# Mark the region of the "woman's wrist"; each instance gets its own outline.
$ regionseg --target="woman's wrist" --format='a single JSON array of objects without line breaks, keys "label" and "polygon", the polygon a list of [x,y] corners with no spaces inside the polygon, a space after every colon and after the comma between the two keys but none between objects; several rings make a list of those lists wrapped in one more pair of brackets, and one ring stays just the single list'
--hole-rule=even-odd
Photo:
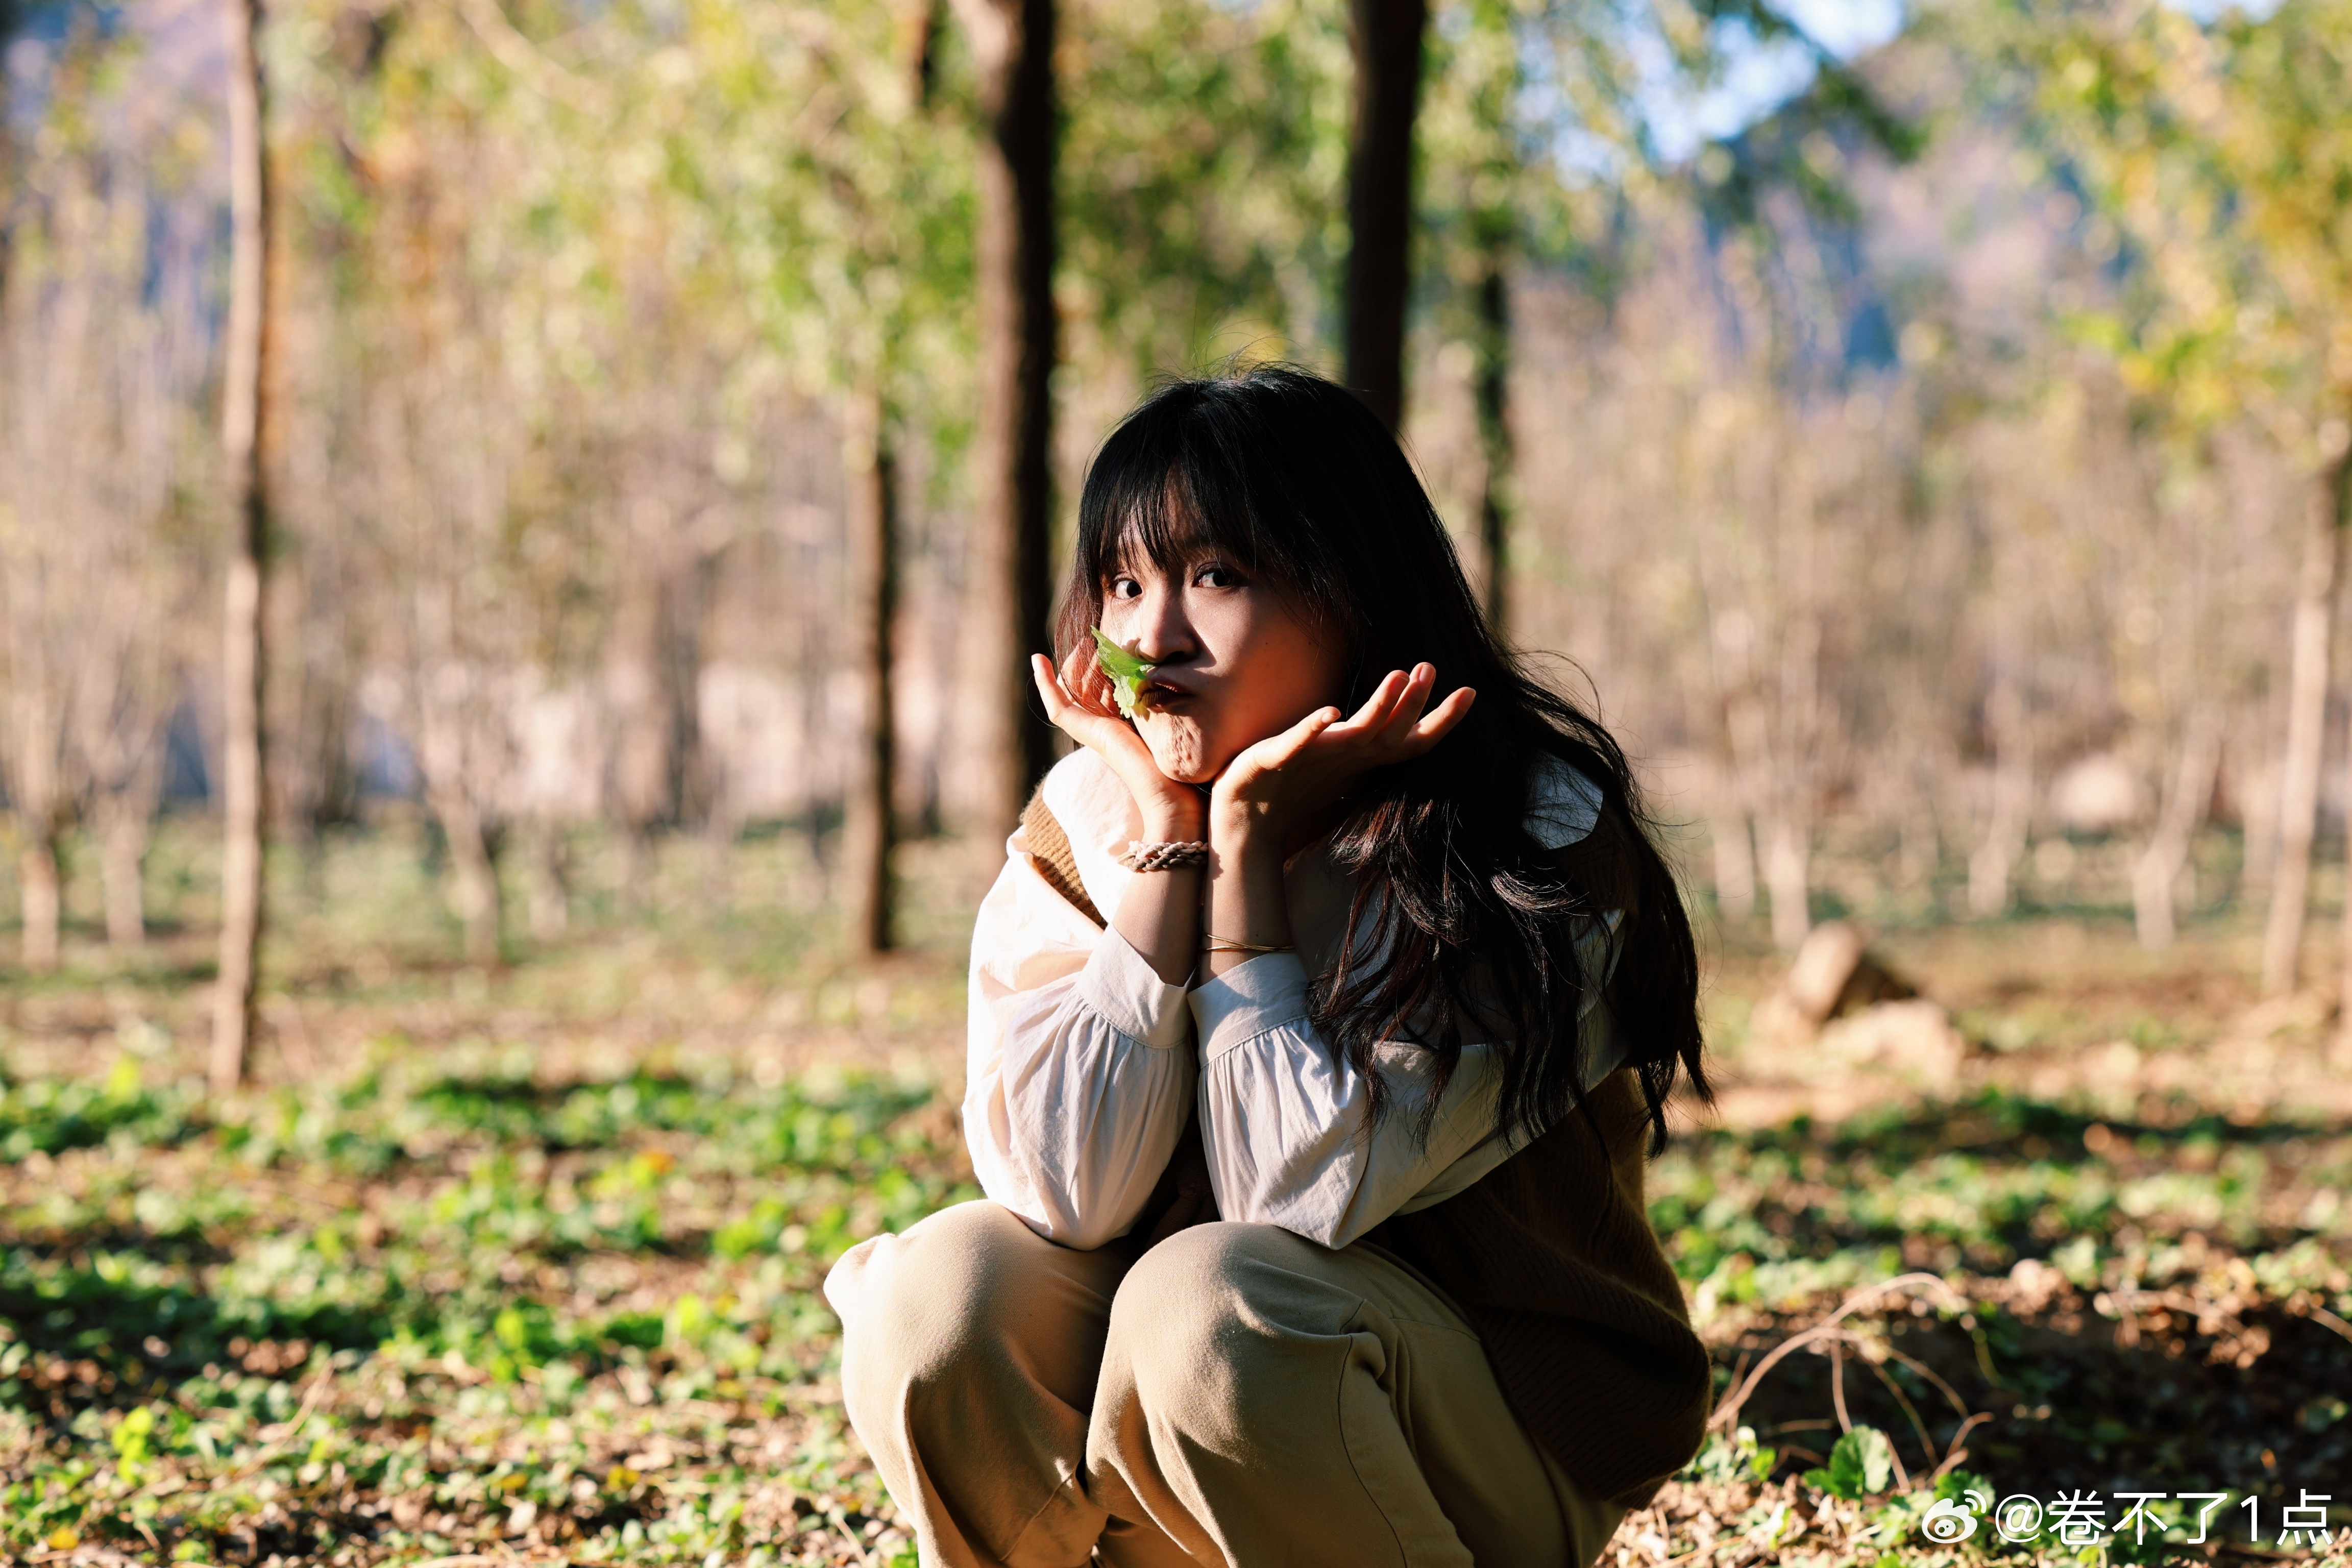
[{"label": "woman's wrist", "polygon": [[1207,839],[1205,807],[1196,793],[1187,790],[1181,797],[1160,797],[1140,803],[1143,837],[1148,842],[1199,842]]},{"label": "woman's wrist", "polygon": [[1206,815],[1206,836],[1216,856],[1235,864],[1278,848],[1281,834],[1268,813],[1254,803],[1217,802],[1213,802]]},{"label": "woman's wrist", "polygon": [[1219,975],[1265,952],[1285,951],[1293,942],[1278,837],[1262,822],[1250,826],[1212,817],[1212,868],[1205,910],[1203,974]]}]

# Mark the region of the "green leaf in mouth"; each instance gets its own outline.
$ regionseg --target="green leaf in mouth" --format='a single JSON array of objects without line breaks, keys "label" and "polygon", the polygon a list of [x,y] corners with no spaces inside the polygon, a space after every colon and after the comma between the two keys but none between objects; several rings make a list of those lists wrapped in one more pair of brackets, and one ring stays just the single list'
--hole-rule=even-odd
[{"label": "green leaf in mouth", "polygon": [[1111,681],[1116,702],[1122,716],[1131,720],[1150,706],[1146,683],[1155,665],[1110,639],[1098,626],[1092,629],[1098,649],[1097,663]]}]

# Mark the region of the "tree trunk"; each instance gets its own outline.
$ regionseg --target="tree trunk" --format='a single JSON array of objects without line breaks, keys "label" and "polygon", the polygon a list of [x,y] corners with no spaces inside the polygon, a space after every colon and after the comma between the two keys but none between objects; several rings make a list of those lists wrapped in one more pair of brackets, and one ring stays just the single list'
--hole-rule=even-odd
[{"label": "tree trunk", "polygon": [[[18,0],[0,0],[0,190],[16,190],[16,147],[13,132],[13,99],[10,91],[12,73],[5,62],[5,52],[13,41],[22,8]],[[0,225],[0,297],[5,297],[5,288],[9,272],[11,235],[6,225]]]},{"label": "tree trunk", "polygon": [[1792,443],[1781,460],[1778,502],[1780,518],[1775,546],[1783,623],[1778,651],[1774,741],[1767,753],[1773,761],[1773,808],[1765,836],[1763,868],[1775,946],[1793,953],[1811,930],[1810,859],[1812,829],[1816,816],[1823,726],[1821,688],[1822,604],[1827,592],[1821,579],[1819,488],[1814,466],[1805,447]]},{"label": "tree trunk", "polygon": [[2242,816],[2242,862],[2236,897],[2244,906],[2266,905],[2276,862],[2278,805],[2277,728],[2269,713],[2257,709],[2249,726],[2254,732],[2253,739],[2232,750],[2227,762],[2231,796],[2239,803]]},{"label": "tree trunk", "polygon": [[1898,827],[1897,876],[1901,887],[1929,891],[1942,861],[1943,843],[1933,795],[1934,784],[1909,791]]},{"label": "tree trunk", "polygon": [[2168,948],[2176,935],[2175,889],[2187,859],[2196,828],[2203,822],[2210,800],[2220,760],[2221,727],[2217,713],[2201,708],[2192,712],[2186,724],[2179,761],[2165,797],[2157,827],[2134,865],[2133,882],[2137,932],[2141,945],[2151,952]]},{"label": "tree trunk", "polygon": [[102,734],[89,746],[100,762],[93,813],[98,839],[107,936],[110,945],[126,948],[141,946],[146,939],[142,887],[143,866],[161,792],[163,760],[162,713],[128,702],[131,711],[138,716],[122,722],[122,730]]},{"label": "tree trunk", "polygon": [[143,797],[136,800],[117,799],[100,813],[100,867],[108,942],[116,947],[136,947],[143,944],[146,935],[143,914],[142,865],[149,840],[152,800]]},{"label": "tree trunk", "polygon": [[472,802],[460,795],[445,795],[433,803],[436,817],[440,821],[448,847],[452,877],[449,899],[453,913],[461,921],[465,955],[469,963],[488,966],[499,961],[500,897],[493,846],[488,829]]},{"label": "tree trunk", "polygon": [[1350,41],[1355,68],[1355,99],[1349,169],[1348,205],[1350,237],[1344,298],[1346,381],[1392,431],[1401,427],[1404,398],[1403,350],[1410,274],[1413,135],[1422,79],[1427,0],[1352,0]]},{"label": "tree trunk", "polygon": [[228,120],[232,225],[230,309],[226,331],[223,444],[230,491],[233,539],[226,575],[224,656],[224,770],[225,837],[221,935],[210,1075],[216,1092],[235,1089],[243,1079],[254,1020],[257,958],[262,922],[264,805],[262,599],[268,529],[268,501],[263,455],[264,389],[269,369],[267,245],[269,220],[263,80],[257,46],[259,0],[223,0],[228,54]]},{"label": "tree trunk", "polygon": [[[1743,926],[1753,917],[1758,882],[1748,819],[1745,811],[1735,805],[1721,805],[1710,815],[1709,825],[1718,917],[1727,926]],[[1732,793],[1727,786],[1719,786],[1726,795]]]},{"label": "tree trunk", "polygon": [[1727,609],[1722,595],[1710,601],[1707,620],[1712,670],[1727,760],[1717,784],[1716,860],[1719,898],[1726,920],[1742,923],[1753,915],[1757,888],[1756,844],[1770,837],[1764,820],[1769,814],[1773,772],[1769,750],[1769,725],[1757,688],[1750,640],[1734,629],[1749,625],[1745,616]]},{"label": "tree trunk", "polygon": [[629,579],[623,586],[606,640],[606,689],[613,749],[610,773],[613,812],[636,834],[681,818],[681,759],[686,739],[681,702],[692,699],[680,691],[669,668],[675,623],[667,510],[641,505]]},{"label": "tree trunk", "polygon": [[[1969,859],[1968,898],[1970,914],[1982,920],[2004,915],[2011,904],[2012,872],[2024,847],[2031,824],[2032,797],[2032,762],[2026,701],[2018,678],[2031,653],[2021,642],[2016,621],[2003,617],[2007,624],[1996,625],[1992,689],[1987,702],[1987,720],[1994,753],[1990,816],[1983,837]],[[2012,581],[2001,585],[2002,597],[2012,605],[2021,587]]]},{"label": "tree trunk", "polygon": [[1793,952],[1811,931],[1809,888],[1809,854],[1803,825],[1788,817],[1780,817],[1765,822],[1763,868],[1774,944],[1782,951]]},{"label": "tree trunk", "polygon": [[2262,987],[2265,996],[2293,992],[2297,983],[2321,778],[2336,594],[2342,569],[2350,458],[2341,452],[2332,455],[2315,499],[2294,609],[2290,665],[2287,739],[2283,764],[2278,845],[2263,955]]},{"label": "tree trunk", "polygon": [[[5,56],[15,38],[16,27],[25,9],[18,0],[0,0],[0,190],[16,190],[16,149],[14,134],[12,72],[6,66]],[[0,297],[4,297],[10,268],[12,235],[7,226],[0,224]]]},{"label": "tree trunk", "polygon": [[719,563],[716,551],[695,550],[682,561],[675,560],[666,574],[657,667],[665,689],[665,706],[670,717],[671,740],[669,796],[675,802],[673,820],[682,827],[705,821],[718,785],[716,760],[701,731],[701,679],[703,671],[703,630]]},{"label": "tree trunk", "polygon": [[1505,636],[1508,623],[1508,535],[1514,503],[1515,455],[1508,424],[1509,294],[1500,247],[1490,251],[1478,292],[1482,342],[1476,402],[1484,459],[1480,503],[1481,532],[1485,556],[1486,616],[1496,637]]},{"label": "tree trunk", "polygon": [[2013,869],[2025,846],[2030,819],[2032,784],[2030,759],[2021,749],[2004,748],[1996,763],[1991,812],[1984,837],[1969,858],[1968,893],[1970,913],[1979,919],[1998,918],[2010,909]]},{"label": "tree trunk", "polygon": [[565,836],[560,824],[542,817],[530,825],[527,832],[525,877],[530,930],[534,940],[543,943],[560,940],[568,930],[569,915],[565,868]]},{"label": "tree trunk", "polygon": [[980,66],[980,103],[987,130],[979,149],[977,263],[980,346],[975,601],[996,617],[993,635],[982,653],[996,721],[989,831],[1008,831],[1053,760],[1052,732],[1035,700],[1026,660],[1034,652],[1048,652],[1051,420],[1050,377],[1056,355],[1056,327],[1052,286],[1055,257],[1054,183],[1057,158],[1055,95],[1052,69],[1055,26],[1055,0],[957,0]]},{"label": "tree trunk", "polygon": [[654,854],[651,826],[625,818],[614,826],[619,883],[618,900],[625,915],[633,921],[647,913],[650,903]]},{"label": "tree trunk", "polygon": [[[2347,886],[2343,918],[2342,988],[2339,994],[2337,1036],[2331,1049],[2329,1067],[2337,1073],[2352,1073],[2352,848],[2347,848]],[[2347,528],[2352,528],[2352,443],[2333,456],[2327,476],[2328,488],[2326,504],[2339,559]],[[2347,846],[2352,846],[2352,810],[2347,810]]]},{"label": "tree trunk", "polygon": [[295,848],[303,908],[313,913],[324,913],[330,900],[327,828],[308,812],[286,824],[296,838]]},{"label": "tree trunk", "polygon": [[61,877],[54,834],[33,823],[22,837],[18,861],[22,921],[20,949],[22,964],[28,972],[45,973],[55,969],[58,962],[61,908]]},{"label": "tree trunk", "polygon": [[733,861],[740,842],[743,824],[722,784],[712,788],[699,834],[702,855],[700,898],[707,919],[723,919],[733,898]]},{"label": "tree trunk", "polygon": [[894,903],[891,862],[897,838],[893,810],[895,767],[892,633],[898,591],[895,458],[889,445],[887,411],[878,390],[870,388],[854,395],[845,437],[845,463],[850,503],[852,610],[858,631],[864,733],[847,805],[844,847],[852,896],[853,942],[864,954],[878,954],[894,947]]}]

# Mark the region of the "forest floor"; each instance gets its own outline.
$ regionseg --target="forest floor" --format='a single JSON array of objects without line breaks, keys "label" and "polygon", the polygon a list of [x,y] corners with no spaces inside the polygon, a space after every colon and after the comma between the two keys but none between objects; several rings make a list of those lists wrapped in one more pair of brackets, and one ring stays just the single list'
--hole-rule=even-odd
[{"label": "forest floor", "polygon": [[[157,933],[128,957],[95,942],[84,889],[60,973],[0,976],[0,1562],[913,1563],[914,1552],[841,1415],[824,1268],[853,1241],[975,1194],[956,1130],[963,927],[991,857],[950,843],[913,847],[908,952],[879,964],[853,963],[833,947],[823,877],[798,838],[756,839],[719,864],[688,843],[654,864],[630,916],[607,862],[583,853],[573,929],[487,971],[457,963],[424,839],[389,831],[334,843],[311,868],[281,868],[255,1087],[223,1101],[202,1093],[210,865],[201,833],[166,834],[150,867]],[[2249,933],[2224,912],[2152,957],[2112,911],[2057,910],[1979,925],[1887,930],[1876,950],[1949,1014],[1968,1045],[1936,1070],[1769,1042],[1748,1019],[1780,967],[1759,943],[1717,939],[1707,995],[1719,1103],[1682,1107],[1676,1140],[1650,1173],[1651,1207],[1738,1412],[1603,1555],[1614,1564],[2352,1560],[2352,1071],[2334,1050],[2333,990],[2258,1004]]]}]

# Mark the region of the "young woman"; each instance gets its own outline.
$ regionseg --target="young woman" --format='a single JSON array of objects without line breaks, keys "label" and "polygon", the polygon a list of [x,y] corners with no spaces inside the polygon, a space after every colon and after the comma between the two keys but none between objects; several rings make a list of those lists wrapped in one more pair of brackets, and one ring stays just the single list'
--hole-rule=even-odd
[{"label": "young woman", "polygon": [[[1703,1097],[1694,942],[1670,872],[1647,837],[1622,754],[1595,721],[1529,676],[1486,628],[1442,525],[1397,443],[1349,392],[1295,369],[1267,368],[1163,389],[1112,434],[1088,475],[1055,665],[1034,661],[1046,712],[1078,743],[1037,792],[978,920],[973,942],[965,1133],[985,1196],[852,1249],[825,1283],[843,1324],[845,1405],[929,1564],[1212,1564],[1233,1568],[1582,1564],[1698,1446],[1711,1388],[1707,1360],[1642,1205],[1643,1159],[1664,1142],[1665,1101],[1682,1068]],[[1150,664],[1129,721],[1091,632]]]}]

